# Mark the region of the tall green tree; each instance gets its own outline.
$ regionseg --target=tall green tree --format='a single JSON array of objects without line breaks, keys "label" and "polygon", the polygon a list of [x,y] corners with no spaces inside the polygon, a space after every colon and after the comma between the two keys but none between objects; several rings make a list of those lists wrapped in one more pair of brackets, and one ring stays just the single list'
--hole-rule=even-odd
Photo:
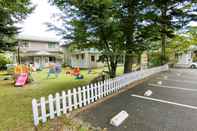
[{"label": "tall green tree", "polygon": [[187,34],[188,35],[189,35],[191,45],[193,45],[197,46],[197,26],[191,26],[188,31]]},{"label": "tall green tree", "polygon": [[114,77],[116,76],[116,72],[117,64],[119,60],[123,54],[124,49],[123,48],[124,41],[123,40],[123,33],[120,29],[119,21],[117,11],[114,5],[112,0],[93,0],[95,1],[86,0],[80,1],[82,0],[74,0],[76,1],[70,0],[64,1],[56,0],[52,0],[51,2],[56,5],[64,12],[70,12],[70,14],[66,14],[68,15],[70,20],[67,19],[67,17],[63,17],[63,21],[69,25],[62,29],[63,28],[56,28],[56,30],[60,31],[60,35],[61,33],[65,39],[72,41],[69,43],[73,44],[77,44],[79,48],[89,48],[93,47],[97,49],[101,52],[101,55],[100,60],[101,60],[107,63],[108,68],[110,77]]},{"label": "tall green tree", "polygon": [[13,48],[16,44],[16,40],[15,42],[14,37],[19,31],[19,29],[14,25],[19,22],[20,22],[30,13],[31,13],[34,8],[31,3],[30,0],[0,0],[0,52],[6,51],[9,50],[13,50]]},{"label": "tall green tree", "polygon": [[144,10],[149,2],[146,0],[115,0],[115,4],[119,13],[119,14],[121,29],[123,33],[125,44],[124,43],[125,52],[126,52],[125,56],[124,73],[127,73],[132,71],[133,58],[137,52],[137,54],[139,54],[144,50],[145,50],[147,45],[144,45],[146,40],[144,38],[145,33],[141,30],[144,28],[143,21],[142,19],[144,14],[146,13]]},{"label": "tall green tree", "polygon": [[[142,15],[146,12],[142,10],[146,7],[147,3],[145,0],[96,0],[92,1],[82,0],[84,1],[78,0],[73,1],[71,0],[67,0],[63,1],[57,0],[51,0],[53,4],[55,4],[64,12],[62,13],[71,14],[72,17],[75,16],[74,18],[82,20],[88,25],[88,31],[83,32],[85,28],[81,28],[83,33],[77,33],[78,38],[81,40],[77,42],[83,44],[82,40],[84,40],[85,36],[83,35],[87,35],[87,32],[93,32],[90,34],[96,34],[96,39],[100,40],[100,44],[95,44],[98,49],[104,50],[105,54],[109,54],[114,55],[119,53],[113,47],[118,48],[119,51],[124,49],[125,57],[124,72],[126,73],[132,71],[133,58],[137,52],[140,57],[141,52],[146,49],[146,44],[144,38],[143,38],[146,33],[141,31],[143,26],[142,21]],[[67,32],[72,32],[69,25],[68,28],[64,30],[58,29],[58,30],[63,32],[67,39],[68,38],[73,38],[72,33],[65,34]],[[113,54],[109,47],[112,47],[115,52]],[[71,8],[64,5],[69,4]],[[64,21],[69,20],[65,17],[62,17],[66,20]],[[110,45],[107,44],[109,41]],[[113,64],[113,62],[109,62]]]},{"label": "tall green tree", "polygon": [[183,53],[187,51],[188,51],[188,50],[191,46],[192,45],[191,40],[188,35],[187,37],[185,34],[178,34],[180,35],[175,35],[174,37],[167,42],[168,43],[166,47],[167,53],[167,55],[176,56],[181,53]]},{"label": "tall green tree", "polygon": [[185,28],[188,23],[193,20],[196,20],[196,14],[194,13],[197,9],[196,8],[196,2],[192,0],[153,0],[150,5],[147,9],[146,19],[148,19],[151,21],[147,21],[150,25],[150,26],[154,27],[154,31],[158,33],[160,35],[156,35],[159,37],[157,38],[161,40],[161,63],[164,64],[166,63],[166,40],[175,36],[174,33],[174,32]]}]

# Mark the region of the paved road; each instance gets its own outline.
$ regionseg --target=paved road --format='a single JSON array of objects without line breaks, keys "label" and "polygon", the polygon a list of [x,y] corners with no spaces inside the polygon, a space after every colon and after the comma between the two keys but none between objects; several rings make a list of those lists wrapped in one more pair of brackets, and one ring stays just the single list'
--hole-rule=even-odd
[{"label": "paved road", "polygon": [[[154,76],[150,79],[126,92],[112,98],[78,115],[84,120],[88,122],[95,126],[106,128],[110,131],[197,131],[197,70],[185,69],[174,69],[169,72],[165,72],[158,74]],[[122,125],[118,127],[114,127],[109,124],[110,119],[122,110],[127,111],[129,115],[128,119],[126,119]],[[145,91],[152,90],[153,94],[147,98],[143,96]],[[162,85],[158,85],[158,81],[162,81]]]}]

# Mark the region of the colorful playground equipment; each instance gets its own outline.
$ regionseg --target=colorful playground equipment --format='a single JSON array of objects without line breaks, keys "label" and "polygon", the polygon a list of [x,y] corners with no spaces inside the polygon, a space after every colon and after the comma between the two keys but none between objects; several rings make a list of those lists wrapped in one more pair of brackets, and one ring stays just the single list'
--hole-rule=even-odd
[{"label": "colorful playground equipment", "polygon": [[59,64],[49,64],[48,69],[49,67],[48,71],[47,80],[49,78],[51,74],[54,74],[56,77],[56,79],[61,72],[61,65]]},{"label": "colorful playground equipment", "polygon": [[78,67],[76,67],[72,69],[70,67],[66,67],[65,70],[65,74],[68,75],[76,76],[80,75],[80,68]]},{"label": "colorful playground equipment", "polygon": [[26,73],[22,73],[24,74],[19,75],[17,79],[16,80],[15,86],[24,86],[28,80],[28,74]]},{"label": "colorful playground equipment", "polygon": [[70,75],[75,76],[75,79],[78,80],[79,80],[84,78],[85,77],[81,74],[80,69],[79,67],[76,67],[72,69],[70,67],[66,67],[65,70],[65,75]]},{"label": "colorful playground equipment", "polygon": [[78,67],[75,68],[69,73],[74,76],[79,76],[80,74],[80,68]]},{"label": "colorful playground equipment", "polygon": [[15,86],[23,86],[30,81],[32,77],[31,76],[30,67],[27,65],[16,65],[14,71],[14,75],[13,75],[15,82]]},{"label": "colorful playground equipment", "polygon": [[85,79],[83,78],[85,77],[81,74],[78,75],[74,78],[77,80]]}]

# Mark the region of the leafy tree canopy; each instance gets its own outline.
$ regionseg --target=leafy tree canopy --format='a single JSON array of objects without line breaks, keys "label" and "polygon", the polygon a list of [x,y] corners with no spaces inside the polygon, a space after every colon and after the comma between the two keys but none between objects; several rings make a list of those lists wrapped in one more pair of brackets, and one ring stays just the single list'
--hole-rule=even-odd
[{"label": "leafy tree canopy", "polygon": [[31,13],[34,8],[31,3],[30,0],[0,0],[0,52],[11,50],[13,50],[13,48],[16,44],[16,40],[15,42],[14,37],[18,32],[18,28],[14,25],[19,22],[20,22],[30,13]]},{"label": "leafy tree canopy", "polygon": [[146,21],[149,26],[153,28],[152,29],[155,33],[152,34],[158,33],[154,36],[158,39],[161,39],[161,55],[162,53],[161,61],[163,65],[165,62],[165,50],[168,37],[169,38],[173,38],[175,35],[175,31],[177,31],[180,29],[188,28],[187,27],[188,23],[191,21],[196,21],[197,19],[197,15],[193,12],[196,12],[197,10],[197,3],[193,0],[153,0],[150,5],[146,10],[147,14],[145,16],[146,19],[149,19],[149,21]]}]

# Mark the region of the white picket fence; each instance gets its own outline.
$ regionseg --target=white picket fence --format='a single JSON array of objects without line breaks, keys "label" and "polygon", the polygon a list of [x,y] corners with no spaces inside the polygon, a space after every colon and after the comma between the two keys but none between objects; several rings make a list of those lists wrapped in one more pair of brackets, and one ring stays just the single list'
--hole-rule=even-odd
[{"label": "white picket fence", "polygon": [[32,107],[33,111],[34,125],[37,126],[40,122],[45,123],[47,120],[47,118],[53,119],[57,116],[68,113],[75,109],[83,107],[100,99],[113,93],[118,91],[123,88],[127,85],[135,81],[140,80],[151,75],[155,74],[159,72],[168,70],[168,65],[164,65],[164,66],[148,69],[134,72],[122,75],[113,79],[110,79],[93,84],[88,85],[82,87],[74,88],[71,90],[65,91],[67,92],[63,91],[60,93],[56,93],[54,97],[51,93],[48,97],[49,98],[41,97],[39,101],[35,99],[32,100]]}]

